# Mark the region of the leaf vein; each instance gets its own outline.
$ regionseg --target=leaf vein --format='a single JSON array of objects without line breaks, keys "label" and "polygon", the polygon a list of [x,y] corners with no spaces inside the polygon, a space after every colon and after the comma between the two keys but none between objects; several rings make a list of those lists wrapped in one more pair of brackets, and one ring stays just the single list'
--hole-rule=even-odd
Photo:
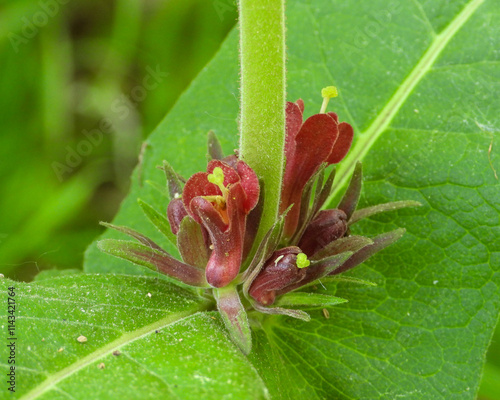
[{"label": "leaf vein", "polygon": [[384,131],[388,128],[402,106],[409,97],[413,90],[420,82],[427,73],[431,70],[433,65],[451,40],[455,35],[465,24],[485,0],[471,0],[440,34],[436,36],[422,56],[417,64],[402,83],[382,110],[365,132],[361,134],[350,153],[341,165],[338,171],[338,184],[326,204],[329,204],[338,193],[345,185],[357,161],[362,160],[368,153],[371,148]]},{"label": "leaf vein", "polygon": [[119,338],[105,345],[99,349],[93,352],[67,367],[50,376],[44,381],[22,397],[21,400],[35,399],[47,392],[57,387],[60,382],[100,359],[125,346],[153,333],[155,330],[162,329],[180,322],[198,312],[208,307],[208,304],[200,304],[198,309],[182,311],[172,314],[158,321],[130,332],[125,333]]}]

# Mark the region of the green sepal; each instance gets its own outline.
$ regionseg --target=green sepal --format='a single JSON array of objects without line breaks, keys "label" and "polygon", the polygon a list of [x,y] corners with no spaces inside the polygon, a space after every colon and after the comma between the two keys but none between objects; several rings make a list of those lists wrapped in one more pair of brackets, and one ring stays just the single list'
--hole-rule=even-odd
[{"label": "green sepal", "polygon": [[350,236],[348,237],[340,238],[330,243],[322,249],[316,252],[311,258],[311,260],[318,260],[338,254],[342,253],[347,251],[356,252],[364,247],[373,243],[373,242],[370,238],[361,236]]},{"label": "green sepal", "polygon": [[267,307],[263,306],[256,302],[252,298],[251,303],[253,308],[258,312],[273,315],[283,315],[291,317],[302,320],[308,323],[311,319],[310,315],[306,312],[302,310],[290,309],[279,307]]},{"label": "green sepal", "polygon": [[250,353],[252,345],[252,339],[250,326],[246,312],[241,302],[236,286],[232,285],[230,285],[217,289],[213,289],[214,296],[217,302],[217,306],[221,316],[232,340],[246,356]]},{"label": "green sepal", "polygon": [[132,237],[137,240],[141,243],[153,249],[155,249],[161,252],[165,253],[167,252],[163,249],[153,241],[140,233],[136,231],[131,228],[123,226],[119,226],[104,222],[101,221],[100,224],[101,225],[125,234]]},{"label": "green sepal", "polygon": [[378,286],[377,283],[362,279],[350,276],[340,275],[336,276],[328,276],[321,279],[321,284],[332,282],[343,282],[352,283],[369,286],[375,287]]},{"label": "green sepal", "polygon": [[311,265],[311,269],[313,268],[322,271],[322,275],[315,279],[319,279],[324,276],[332,272],[338,268],[350,258],[355,253],[351,251],[347,251],[341,253],[330,256],[317,261],[314,261]]},{"label": "green sepal", "polygon": [[[296,245],[302,236],[309,223],[314,216],[313,214],[313,210],[310,205],[312,197],[316,198],[320,197],[320,188],[322,187],[324,176],[324,171],[327,166],[324,162],[309,180],[304,187],[301,199],[301,206],[297,228],[295,232],[286,245]],[[316,184],[316,190],[314,196],[312,194],[315,182]]]},{"label": "green sepal", "polygon": [[348,223],[350,225],[354,224],[360,220],[380,213],[387,212],[409,207],[414,207],[423,206],[420,202],[412,200],[408,200],[404,201],[399,201],[386,203],[373,206],[358,210],[354,212],[351,218]]},{"label": "green sepal", "polygon": [[404,228],[399,228],[389,232],[384,233],[372,238],[373,243],[364,247],[359,250],[342,265],[330,273],[334,275],[339,274],[353,268],[362,263],[375,254],[385,248],[394,243],[402,237],[406,231]]},{"label": "green sepal", "polygon": [[138,199],[138,203],[142,210],[146,216],[155,227],[175,246],[177,246],[177,237],[172,232],[168,218],[153,208],[152,206],[140,199]]},{"label": "green sepal", "polygon": [[349,221],[356,209],[360,197],[362,185],[362,163],[358,161],[356,164],[351,180],[347,189],[337,208],[345,212],[347,216],[347,221]]},{"label": "green sepal", "polygon": [[208,262],[210,255],[206,246],[201,227],[194,219],[189,216],[187,216],[182,219],[177,236],[177,245],[180,253],[184,261],[188,264],[204,269]]},{"label": "green sepal", "polygon": [[208,153],[207,157],[208,161],[214,160],[221,160],[224,158],[224,154],[219,140],[217,136],[214,132],[215,131],[210,130],[208,133],[208,141],[207,145],[208,149]]},{"label": "green sepal", "polygon": [[347,251],[342,253],[331,256],[318,261],[313,261],[308,268],[308,272],[305,278],[297,283],[288,287],[286,292],[291,292],[295,290],[303,289],[305,287],[313,285],[316,282],[331,273],[340,268],[355,254],[351,251]]},{"label": "green sepal", "polygon": [[200,269],[177,260],[164,251],[157,250],[146,245],[136,243],[136,242],[111,239],[105,239],[97,242],[97,246],[100,250],[109,254],[126,260],[147,268],[154,271],[160,272],[187,285],[198,287],[208,287],[205,277],[204,270]]},{"label": "green sepal", "polygon": [[326,181],[323,185],[322,183],[324,179],[318,180],[317,185],[321,187],[320,193],[316,192],[312,209],[312,220],[323,206],[331,194],[336,173],[336,166],[334,166],[331,172],[330,172]]},{"label": "green sepal", "polygon": [[177,198],[182,195],[183,187],[183,183],[185,180],[176,173],[172,167],[167,161],[163,161],[163,166],[158,168],[163,170],[165,173],[167,181],[167,185],[169,193],[171,199]]},{"label": "green sepal", "polygon": [[248,299],[248,291],[251,284],[262,268],[266,260],[273,254],[280,242],[282,237],[285,219],[288,212],[292,206],[291,206],[281,214],[278,219],[264,237],[247,269],[243,274],[241,280],[244,282],[243,287],[243,292]]},{"label": "green sepal", "polygon": [[295,292],[291,292],[293,293],[286,294],[280,297],[276,302],[276,306],[298,306],[321,307],[333,306],[340,304],[345,303],[349,300],[329,295],[313,293]]}]

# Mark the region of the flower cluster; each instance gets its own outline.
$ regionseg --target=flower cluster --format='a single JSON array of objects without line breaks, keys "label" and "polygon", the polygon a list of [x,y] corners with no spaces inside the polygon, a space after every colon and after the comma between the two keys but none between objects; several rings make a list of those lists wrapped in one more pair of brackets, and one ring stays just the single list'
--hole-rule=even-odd
[{"label": "flower cluster", "polygon": [[304,104],[302,100],[287,103],[286,116],[285,168],[281,194],[280,215],[271,229],[260,243],[253,243],[262,209],[259,200],[262,196],[258,177],[249,165],[235,155],[224,157],[219,142],[213,133],[209,132],[209,161],[206,172],[198,172],[186,180],[175,173],[168,163],[163,163],[171,199],[165,216],[144,202],[138,201],[148,219],[178,247],[182,260],[177,260],[150,239],[127,227],[104,224],[136,239],[140,243],[110,239],[99,241],[100,250],[161,272],[187,285],[206,289],[214,296],[219,311],[235,343],[248,355],[251,348],[251,333],[246,311],[253,309],[262,313],[287,315],[309,321],[309,315],[301,309],[291,309],[282,306],[328,306],[345,301],[337,297],[297,291],[321,279],[329,279],[358,265],[377,252],[398,240],[405,231],[400,229],[371,238],[351,235],[350,227],[359,220],[377,213],[417,205],[417,202],[405,201],[379,205],[356,211],[361,189],[362,174],[361,163],[356,164],[350,183],[336,209],[323,209],[333,190],[335,167],[327,174],[327,167],[338,163],[348,154],[353,138],[353,129],[347,122],[340,122],[336,113],[325,113],[329,98],[336,96],[336,90],[331,87],[323,90],[324,103],[321,112],[303,120]]}]

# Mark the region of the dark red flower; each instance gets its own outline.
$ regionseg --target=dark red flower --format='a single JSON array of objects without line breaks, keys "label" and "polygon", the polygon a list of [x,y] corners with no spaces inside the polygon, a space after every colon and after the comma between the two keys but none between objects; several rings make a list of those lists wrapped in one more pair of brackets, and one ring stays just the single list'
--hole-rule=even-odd
[{"label": "dark red flower", "polygon": [[347,231],[347,217],[344,211],[337,209],[320,211],[315,219],[309,223],[298,245],[307,256],[312,256],[319,250],[323,248],[330,243],[344,236]]},{"label": "dark red flower", "polygon": [[357,239],[355,238],[337,249],[333,250],[331,255],[320,260],[313,261],[309,261],[306,255],[300,248],[293,246],[288,247],[275,251],[271,257],[267,261],[249,287],[248,294],[258,303],[264,306],[268,306],[272,305],[277,297],[302,287],[324,277],[339,268],[354,253],[350,250],[358,250],[363,247],[372,242],[365,238]]},{"label": "dark red flower", "polygon": [[306,268],[297,268],[297,256],[301,253],[301,249],[295,246],[291,246],[274,252],[270,259],[266,263],[257,277],[252,283],[249,289],[249,295],[255,300],[262,305],[268,306],[274,303],[277,291],[281,291],[293,284],[300,282],[306,276]]},{"label": "dark red flower", "polygon": [[[359,220],[383,212],[420,204],[413,201],[389,203],[356,210],[361,193],[362,173],[361,162],[356,164],[352,178],[344,195],[335,209],[321,211],[333,191],[335,167],[326,175],[325,166],[340,162],[347,154],[353,140],[353,129],[348,123],[339,123],[336,113],[325,113],[329,98],[337,96],[335,87],[327,87],[322,92],[324,100],[320,114],[314,115],[303,122],[304,105],[302,100],[287,104],[286,138],[285,149],[286,162],[280,204],[281,213],[262,238],[256,249],[252,249],[263,210],[258,179],[254,171],[235,155],[224,158],[221,146],[213,132],[209,133],[208,153],[211,158],[206,172],[195,173],[187,182],[165,162],[162,168],[165,172],[171,201],[168,206],[167,217],[142,201],[138,203],[152,223],[178,248],[182,261],[176,259],[150,239],[130,228],[108,224],[103,225],[131,236],[140,243],[106,238],[98,243],[100,249],[110,254],[162,273],[185,284],[206,290],[205,295],[213,294],[218,309],[232,339],[246,355],[251,350],[251,331],[246,312],[249,306],[262,313],[286,315],[308,321],[311,317],[303,310],[285,308],[289,306],[325,307],[343,303],[345,300],[330,295],[301,290],[321,279],[329,279],[353,268],[400,238],[405,230],[399,229],[379,235],[372,239],[350,235],[350,227]],[[371,284],[353,277],[345,277],[349,281]],[[246,299],[244,303],[240,299],[239,284]]]},{"label": "dark red flower", "polygon": [[285,225],[284,236],[290,238],[297,228],[300,214],[302,192],[306,184],[320,167],[323,163],[332,164],[340,162],[345,156],[350,148],[353,136],[353,128],[345,122],[339,124],[337,115],[333,113],[315,114],[303,122],[304,102],[299,99],[296,103],[288,102],[286,110],[287,117],[286,122],[286,142],[285,147],[286,165],[283,182],[280,211],[284,212],[289,206],[294,205],[287,215]]},{"label": "dark red flower", "polygon": [[208,283],[214,287],[222,287],[227,285],[238,275],[242,259],[247,215],[257,204],[260,192],[258,179],[254,171],[243,161],[231,159],[226,160],[213,160],[208,163],[207,172],[200,172],[193,175],[186,183],[183,193],[183,202],[186,210],[191,217],[206,228],[209,234],[213,249],[206,268],[206,276]]}]

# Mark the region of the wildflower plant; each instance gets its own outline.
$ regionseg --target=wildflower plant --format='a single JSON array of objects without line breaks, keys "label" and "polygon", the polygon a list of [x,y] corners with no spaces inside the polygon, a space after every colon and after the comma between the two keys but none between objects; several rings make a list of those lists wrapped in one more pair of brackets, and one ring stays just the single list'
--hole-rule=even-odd
[{"label": "wildflower plant", "polygon": [[[72,397],[92,398],[277,399],[476,398],[483,373],[487,383],[496,382],[495,370],[483,365],[499,313],[498,267],[500,230],[496,140],[499,105],[496,82],[499,10],[495,1],[442,2],[352,2],[335,0],[291,1],[287,4],[288,42],[286,47],[284,0],[239,0],[240,22],[211,63],[205,68],[143,147],[142,161],[132,179],[130,192],[115,220],[122,226],[107,230],[98,246],[121,259],[113,259],[91,245],[86,254],[84,272],[63,276],[57,271],[45,271],[30,284],[11,280],[2,265],[2,292],[15,288],[16,323],[16,355],[17,396],[24,399]],[[48,233],[39,216],[65,216],[60,201],[27,219],[21,235],[10,235],[1,249],[26,249],[34,229]],[[327,88],[322,105],[318,84],[339,84],[338,99],[327,102],[337,91]],[[171,203],[156,193],[165,173]],[[419,200],[424,206],[387,215],[374,215],[414,204]],[[208,134],[210,161],[204,165],[206,131],[216,129],[220,144],[213,133]],[[402,225],[408,231],[398,244],[386,249],[403,234]],[[164,242],[147,219],[173,244]],[[351,270],[377,252],[362,269]],[[153,270],[144,271],[121,258]],[[240,85],[241,100],[234,101]]]},{"label": "wildflower plant", "polygon": [[[342,161],[350,149],[354,134],[352,126],[345,122],[340,122],[336,113],[326,111],[329,99],[337,95],[336,87],[328,87],[322,90],[324,101],[320,113],[303,120],[304,104],[302,100],[287,103],[286,114],[285,168],[281,193],[280,214],[261,241],[254,240],[262,214],[261,196],[265,196],[257,175],[249,165],[236,154],[224,156],[214,132],[209,132],[208,147],[209,160],[206,172],[195,173],[187,180],[177,174],[167,162],[163,164],[171,199],[165,214],[140,201],[145,214],[156,227],[177,245],[182,260],[177,260],[149,238],[127,227],[103,224],[136,239],[139,243],[110,239],[101,240],[97,246],[103,251],[158,271],[183,284],[204,290],[204,295],[213,297],[232,339],[245,354],[249,354],[252,346],[251,330],[247,313],[279,314],[309,321],[311,316],[301,308],[331,306],[348,301],[331,295],[317,294],[301,290],[321,280],[336,280],[340,274],[353,268],[400,238],[405,230],[399,229],[371,238],[351,234],[351,226],[363,218],[379,213],[420,204],[414,201],[393,202],[356,210],[362,187],[362,165],[358,163],[343,197],[335,209],[323,209],[335,186],[335,165]],[[354,282],[373,286],[370,282],[349,278]]]}]

